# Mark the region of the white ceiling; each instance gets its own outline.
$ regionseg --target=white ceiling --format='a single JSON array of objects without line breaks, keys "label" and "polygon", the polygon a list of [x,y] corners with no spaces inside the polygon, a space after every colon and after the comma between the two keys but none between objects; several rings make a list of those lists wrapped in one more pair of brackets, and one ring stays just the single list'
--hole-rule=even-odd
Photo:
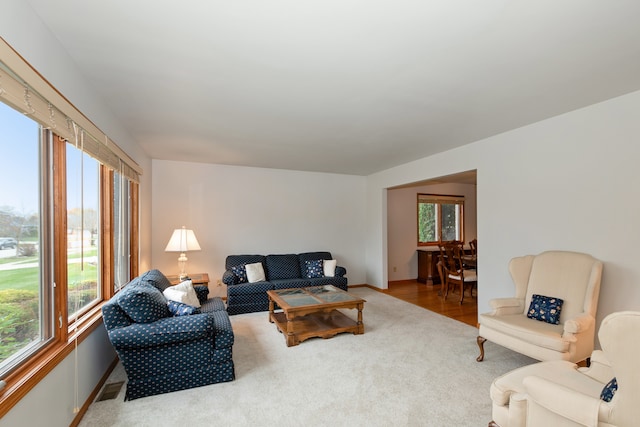
[{"label": "white ceiling", "polygon": [[78,66],[134,138],[152,158],[366,175],[610,98],[640,89],[640,1],[636,0],[316,0],[183,0],[178,2],[158,0],[27,0],[75,61]]}]

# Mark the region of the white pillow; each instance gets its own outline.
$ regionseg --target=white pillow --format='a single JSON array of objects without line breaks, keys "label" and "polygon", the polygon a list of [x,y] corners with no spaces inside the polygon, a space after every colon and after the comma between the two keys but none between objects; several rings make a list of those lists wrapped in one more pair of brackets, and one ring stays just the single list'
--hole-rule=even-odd
[{"label": "white pillow", "polygon": [[258,263],[246,264],[245,266],[247,277],[249,283],[253,283],[262,281],[266,281],[264,270],[261,262],[256,262]]},{"label": "white pillow", "polygon": [[198,308],[201,306],[191,280],[186,280],[177,285],[166,288],[163,293],[166,298],[173,301],[179,302]]},{"label": "white pillow", "polygon": [[324,276],[327,277],[334,277],[335,275],[335,271],[337,264],[337,260],[333,259],[334,260],[324,260],[323,263]]}]

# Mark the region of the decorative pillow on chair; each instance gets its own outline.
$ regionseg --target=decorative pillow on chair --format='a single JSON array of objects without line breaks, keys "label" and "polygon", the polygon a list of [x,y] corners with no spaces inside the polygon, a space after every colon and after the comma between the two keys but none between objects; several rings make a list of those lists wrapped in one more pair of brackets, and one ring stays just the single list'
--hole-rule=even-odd
[{"label": "decorative pillow on chair", "polygon": [[604,388],[601,393],[600,398],[602,400],[608,402],[610,402],[614,396],[615,392],[616,392],[618,387],[616,377],[614,377]]},{"label": "decorative pillow on chair", "polygon": [[200,309],[183,303],[171,300],[167,300],[167,305],[170,312],[175,316],[180,316],[191,315],[200,313]]},{"label": "decorative pillow on chair", "polygon": [[231,271],[236,275],[238,279],[238,283],[247,283],[248,281],[246,268],[244,263],[242,265],[231,267]]},{"label": "decorative pillow on chair", "polygon": [[262,281],[266,280],[263,266],[261,262],[246,264],[245,267],[247,279],[248,283],[253,283]]},{"label": "decorative pillow on chair", "polygon": [[529,309],[527,313],[527,317],[533,319],[556,325],[559,324],[560,315],[563,303],[563,299],[535,294],[533,294]]},{"label": "decorative pillow on chair", "polygon": [[323,277],[323,260],[314,260],[310,261],[305,261],[307,271],[306,276],[308,278],[316,278]]},{"label": "decorative pillow on chair", "polygon": [[186,280],[177,285],[171,287],[166,289],[163,293],[166,299],[182,303],[198,308],[201,306],[200,302],[194,289],[191,280]]},{"label": "decorative pillow on chair", "polygon": [[325,277],[334,277],[337,264],[337,260],[333,259],[331,260],[324,260],[323,263],[323,272]]}]

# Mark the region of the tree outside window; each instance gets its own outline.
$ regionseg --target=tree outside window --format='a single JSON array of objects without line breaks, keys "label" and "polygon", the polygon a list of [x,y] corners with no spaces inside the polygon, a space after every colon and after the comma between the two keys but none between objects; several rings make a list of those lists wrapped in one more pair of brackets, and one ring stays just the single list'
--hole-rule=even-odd
[{"label": "tree outside window", "polygon": [[436,245],[442,242],[455,240],[460,241],[464,241],[463,230],[464,196],[458,196],[427,194],[418,194],[417,198],[418,222],[418,246]]}]

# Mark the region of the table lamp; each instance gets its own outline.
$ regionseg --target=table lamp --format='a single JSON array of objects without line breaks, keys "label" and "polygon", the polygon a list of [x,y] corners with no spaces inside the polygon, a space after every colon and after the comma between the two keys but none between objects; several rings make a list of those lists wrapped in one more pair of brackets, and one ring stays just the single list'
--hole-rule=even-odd
[{"label": "table lamp", "polygon": [[187,278],[186,267],[187,259],[186,252],[191,251],[196,251],[201,250],[200,246],[193,231],[182,226],[180,229],[175,229],[165,249],[165,252],[180,252],[178,261],[180,272],[179,276],[181,281]]}]

